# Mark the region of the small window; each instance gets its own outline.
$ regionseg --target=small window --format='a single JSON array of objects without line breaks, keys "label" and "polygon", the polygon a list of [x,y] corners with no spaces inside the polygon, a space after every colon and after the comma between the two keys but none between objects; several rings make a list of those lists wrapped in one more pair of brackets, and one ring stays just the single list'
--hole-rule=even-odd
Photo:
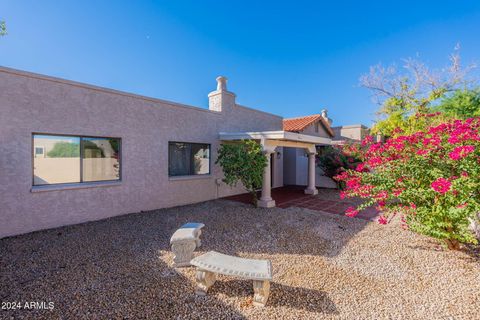
[{"label": "small window", "polygon": [[103,181],[120,180],[120,138],[114,138],[83,137],[69,136],[57,136],[53,135],[33,134],[33,185],[45,185],[69,183],[77,183],[99,181]]},{"label": "small window", "polygon": [[173,142],[169,142],[169,176],[205,175],[210,173],[210,145],[208,144]]},{"label": "small window", "polygon": [[316,123],[315,128],[315,132],[318,133],[319,132],[319,128],[320,124],[318,123]]}]

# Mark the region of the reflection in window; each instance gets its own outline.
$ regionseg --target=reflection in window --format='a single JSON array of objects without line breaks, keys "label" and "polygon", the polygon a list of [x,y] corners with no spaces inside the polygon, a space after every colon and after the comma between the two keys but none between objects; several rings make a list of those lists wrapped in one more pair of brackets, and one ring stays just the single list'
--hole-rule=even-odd
[{"label": "reflection in window", "polygon": [[39,185],[65,183],[71,183],[80,182],[80,137],[38,135],[34,135],[33,144],[34,142],[34,185]]},{"label": "reflection in window", "polygon": [[82,161],[83,169],[82,173],[83,177],[82,181],[97,181],[114,180],[119,179],[119,139],[109,138],[82,138],[82,154],[83,156]]},{"label": "reflection in window", "polygon": [[33,158],[34,165],[33,176],[33,185],[40,185],[87,182],[97,181],[116,180],[120,180],[120,139],[116,138],[103,138],[60,136],[33,134]]},{"label": "reflection in window", "polygon": [[169,142],[169,176],[201,175],[210,173],[210,145],[208,144],[187,143],[175,142]]}]

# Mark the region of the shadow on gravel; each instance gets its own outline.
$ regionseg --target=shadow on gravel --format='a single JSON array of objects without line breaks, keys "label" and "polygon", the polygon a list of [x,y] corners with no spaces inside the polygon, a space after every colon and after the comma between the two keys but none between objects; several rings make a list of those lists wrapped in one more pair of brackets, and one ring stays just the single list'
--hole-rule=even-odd
[{"label": "shadow on gravel", "polygon": [[475,262],[480,263],[480,244],[475,245],[473,244],[467,244],[466,246],[465,244],[465,248],[464,252],[468,255],[470,260]]},{"label": "shadow on gravel", "polygon": [[[480,263],[480,245],[470,244],[464,244],[461,252],[466,255],[463,257],[459,257],[459,259],[464,260],[468,262]],[[431,239],[426,240],[426,244],[422,245],[408,245],[409,248],[417,250],[434,251],[444,251],[449,252],[450,250],[443,244],[441,240]],[[456,251],[451,251],[454,252]]]},{"label": "shadow on gravel", "polygon": [[[321,255],[329,257],[337,255],[350,239],[366,225],[366,221],[335,216],[325,216],[318,212],[295,208],[283,209],[259,209],[228,201],[220,200],[179,207],[126,215],[103,220],[42,231],[0,240],[0,296],[3,301],[25,301],[54,302],[54,310],[30,310],[2,311],[2,317],[47,319],[56,318],[193,318],[240,319],[245,318],[238,309],[211,295],[204,299],[195,298],[193,281],[176,271],[159,258],[159,252],[170,252],[169,240],[174,231],[186,222],[203,222],[206,226],[203,231],[202,246],[195,255],[212,250],[234,255],[250,256],[261,255],[290,254],[298,258],[304,255]],[[323,291],[272,283],[269,304],[273,307],[284,306],[321,313],[336,313],[335,305]],[[219,280],[216,289],[226,294],[254,295],[251,281],[236,281],[223,283]]]},{"label": "shadow on gravel", "polygon": [[[158,247],[167,248],[169,236],[158,224],[151,225],[142,223],[142,216],[135,216],[135,220],[125,217],[38,232],[0,240],[0,296],[2,302],[20,302],[23,308],[15,310],[1,310],[0,318],[25,319],[210,319],[246,319],[243,315],[233,307],[212,296],[207,299],[199,299],[194,295],[195,283],[158,258]],[[53,303],[55,307],[51,310],[28,310],[23,307],[24,303],[29,301]]]},{"label": "shadow on gravel", "polygon": [[[329,298],[325,292],[318,290],[310,289],[299,287],[294,287],[272,282],[271,285],[270,295],[266,307],[284,307],[302,310],[320,314],[339,314],[335,305]],[[233,297],[243,297],[251,303],[253,295],[252,280],[234,280],[225,280],[227,281],[217,280],[210,289],[209,294],[221,293]]]}]

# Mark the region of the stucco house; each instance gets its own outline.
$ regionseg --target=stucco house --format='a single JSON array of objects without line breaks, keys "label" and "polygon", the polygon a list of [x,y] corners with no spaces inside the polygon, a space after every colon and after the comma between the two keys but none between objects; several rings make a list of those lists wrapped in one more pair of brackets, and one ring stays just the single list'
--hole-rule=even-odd
[{"label": "stucco house", "polygon": [[254,138],[261,144],[268,161],[264,174],[260,207],[275,207],[275,200],[271,196],[271,188],[291,184],[290,172],[283,167],[291,165],[284,157],[298,149],[302,154],[304,175],[298,184],[306,185],[305,194],[315,194],[315,146],[332,144],[330,130],[320,118],[318,133],[315,128],[296,132],[285,130],[282,117],[243,106],[236,102],[236,95],[227,89],[227,78],[217,77],[217,88],[208,95],[209,103],[208,109],[162,100],[8,68],[0,67],[0,216],[3,222],[0,226],[0,238],[32,231],[95,220],[130,213],[188,204],[219,198],[245,192],[241,187],[231,188],[222,182],[223,173],[220,167],[214,164],[218,147],[222,142]]},{"label": "stucco house", "polygon": [[362,141],[366,136],[370,135],[370,130],[367,126],[360,124],[355,124],[353,125],[348,125],[332,127],[332,129],[334,132],[334,136],[332,140],[333,144],[341,144],[347,142],[355,142]]},{"label": "stucco house", "polygon": [[[328,116],[327,109],[323,109],[321,113],[307,116],[283,119],[283,130],[298,133],[322,137],[328,139],[333,139],[335,134],[331,127],[332,121]],[[308,158],[307,154],[304,150],[296,148],[290,148],[286,147],[284,150],[284,185],[306,185],[308,181]],[[317,187],[328,188],[336,188],[337,186],[333,180],[325,176],[321,168],[315,166],[315,181]],[[316,147],[319,147],[326,144],[320,144]]]}]

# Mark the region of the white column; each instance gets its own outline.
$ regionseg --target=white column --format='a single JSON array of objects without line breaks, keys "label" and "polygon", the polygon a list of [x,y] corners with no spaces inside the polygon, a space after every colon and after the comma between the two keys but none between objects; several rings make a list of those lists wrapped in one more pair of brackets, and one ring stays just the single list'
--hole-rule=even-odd
[{"label": "white column", "polygon": [[264,150],[264,153],[267,159],[267,164],[265,168],[264,169],[263,174],[262,189],[261,196],[257,203],[258,207],[262,207],[266,208],[275,207],[275,201],[272,199],[271,194],[271,163],[270,165],[272,151],[270,150]]},{"label": "white column", "polygon": [[316,189],[315,180],[316,171],[315,168],[315,158],[316,154],[309,151],[308,156],[308,184],[307,189],[304,190],[305,194],[309,194],[314,195],[318,194],[318,190]]}]

